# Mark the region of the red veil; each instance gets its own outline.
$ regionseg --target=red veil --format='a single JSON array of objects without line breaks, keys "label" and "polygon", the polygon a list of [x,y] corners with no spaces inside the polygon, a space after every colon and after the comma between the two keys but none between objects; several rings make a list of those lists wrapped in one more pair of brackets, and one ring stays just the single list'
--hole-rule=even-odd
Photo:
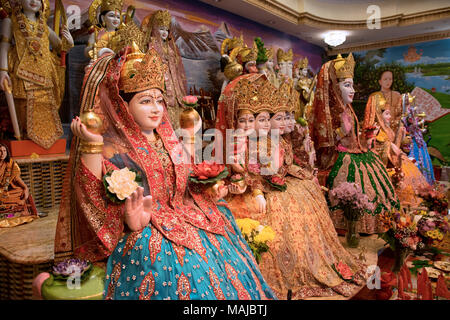
[{"label": "red veil", "polygon": [[[116,154],[124,154],[141,168],[153,199],[154,208],[152,212],[151,225],[176,245],[195,249],[201,254],[203,250],[197,228],[213,233],[226,235],[225,228],[226,222],[212,200],[205,197],[195,185],[188,185],[188,170],[183,161],[183,151],[171,125],[165,108],[161,124],[156,130],[171,158],[176,178],[175,191],[173,195],[168,193],[164,179],[165,168],[128,111],[128,107],[119,94],[118,82],[120,77],[120,71],[126,59],[126,54],[114,56],[110,55],[101,57],[86,73],[83,87],[81,112],[92,106],[103,119],[106,130],[103,135],[105,144],[103,155],[106,160]],[[103,182],[95,178],[80,160],[78,148],[79,140],[74,137],[69,165],[66,175],[57,228],[55,243],[55,259],[74,255],[94,261],[101,260],[109,256],[114,249],[124,230],[123,215],[123,205],[114,204],[105,199]],[[108,160],[104,162],[105,170],[114,168]],[[187,203],[186,189],[187,189],[191,203]]]}]

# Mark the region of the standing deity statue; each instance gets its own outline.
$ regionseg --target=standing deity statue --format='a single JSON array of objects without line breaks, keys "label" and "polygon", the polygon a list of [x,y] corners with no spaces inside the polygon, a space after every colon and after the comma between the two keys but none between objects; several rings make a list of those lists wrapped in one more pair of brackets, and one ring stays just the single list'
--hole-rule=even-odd
[{"label": "standing deity statue", "polygon": [[286,78],[291,79],[293,79],[293,53],[292,49],[290,49],[286,52],[284,52],[280,47],[277,52],[277,62],[279,69],[278,77],[280,82],[284,81]]},{"label": "standing deity statue", "polygon": [[145,40],[149,48],[154,48],[158,53],[168,67],[165,74],[165,81],[166,91],[164,95],[167,101],[168,112],[172,126],[176,129],[179,128],[179,119],[181,111],[184,109],[183,98],[186,94],[187,90],[187,83],[181,55],[179,50],[172,35],[172,18],[168,10],[159,10],[144,18],[141,25],[141,29],[145,34]]},{"label": "standing deity statue", "polygon": [[46,149],[50,148],[63,133],[61,122],[58,112],[63,97],[65,84],[65,67],[58,55],[69,50],[73,45],[73,40],[66,26],[61,30],[62,40],[47,24],[47,20],[50,14],[49,0],[2,0],[1,4],[8,16],[1,21],[0,63],[0,89],[9,92],[11,88],[14,99],[14,109],[18,119],[11,119],[17,121],[20,129],[19,137],[29,138],[39,145]]},{"label": "standing deity statue", "polygon": [[314,100],[314,87],[317,81],[316,77],[312,78],[308,77],[308,58],[306,57],[294,63],[294,86],[296,90],[300,93],[300,110],[299,114],[295,114],[296,118],[301,117],[306,120],[308,120],[310,116],[311,112],[311,108]]}]

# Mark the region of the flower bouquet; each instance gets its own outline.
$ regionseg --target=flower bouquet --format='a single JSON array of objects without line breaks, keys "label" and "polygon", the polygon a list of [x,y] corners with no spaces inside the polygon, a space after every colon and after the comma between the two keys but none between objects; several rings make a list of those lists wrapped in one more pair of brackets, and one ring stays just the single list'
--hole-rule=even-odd
[{"label": "flower bouquet", "polygon": [[112,202],[117,203],[123,203],[138,187],[142,185],[142,179],[137,171],[126,167],[119,170],[112,170],[107,173],[103,178],[103,182],[107,196]]},{"label": "flower bouquet", "polygon": [[266,179],[269,184],[274,188],[280,191],[286,191],[287,187],[287,186],[286,182],[284,178],[276,175],[275,175]]},{"label": "flower bouquet", "polygon": [[392,271],[399,272],[408,253],[424,247],[424,245],[419,235],[417,226],[411,214],[392,210],[394,211],[387,211],[380,215],[380,219],[384,227],[387,231],[378,235],[379,237],[386,241],[395,253],[396,258],[394,266]]},{"label": "flower bouquet", "polygon": [[444,239],[450,228],[447,217],[433,211],[431,211],[422,216],[417,223],[418,231],[425,245],[430,246],[437,246]]},{"label": "flower bouquet", "polygon": [[194,108],[198,106],[198,97],[194,96],[184,96],[182,99],[182,103],[188,108]]},{"label": "flower bouquet", "polygon": [[361,186],[355,183],[343,182],[329,191],[329,199],[334,208],[338,208],[343,210],[345,219],[346,219],[348,226],[348,230],[346,236],[348,246],[354,248],[358,246],[359,242],[359,235],[356,231],[356,223],[366,212],[370,212],[374,209],[374,205],[369,200],[366,194],[363,193]]},{"label": "flower bouquet", "polygon": [[193,165],[192,172],[190,173],[189,180],[194,183],[203,184],[214,183],[227,177],[229,173],[225,165],[210,161],[203,161],[202,163]]},{"label": "flower bouquet", "polygon": [[437,186],[431,186],[425,187],[419,190],[418,194],[423,200],[422,205],[430,210],[438,213],[442,215],[447,215],[448,206],[448,202],[446,198],[444,190],[442,184]]},{"label": "flower bouquet", "polygon": [[247,218],[243,219],[236,219],[236,222],[249,246],[258,264],[260,261],[262,253],[269,251],[268,242],[272,241],[275,237],[275,233],[271,227],[262,225],[258,221]]},{"label": "flower bouquet", "polygon": [[338,262],[336,265],[336,263],[332,264],[332,269],[337,273],[340,278],[347,282],[352,282],[354,278],[354,273],[353,273],[348,265],[342,262]]}]

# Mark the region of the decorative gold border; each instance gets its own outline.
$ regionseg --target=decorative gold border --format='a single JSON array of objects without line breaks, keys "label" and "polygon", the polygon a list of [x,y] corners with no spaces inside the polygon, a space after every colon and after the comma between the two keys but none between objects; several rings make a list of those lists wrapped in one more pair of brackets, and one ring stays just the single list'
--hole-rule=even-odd
[{"label": "decorative gold border", "polygon": [[420,35],[405,37],[383,41],[361,44],[362,45],[351,46],[327,51],[327,55],[330,56],[345,53],[355,52],[389,47],[396,46],[411,44],[421,42],[425,42],[429,41],[445,39],[450,38],[450,31],[445,31],[443,32],[439,32],[431,33]]}]

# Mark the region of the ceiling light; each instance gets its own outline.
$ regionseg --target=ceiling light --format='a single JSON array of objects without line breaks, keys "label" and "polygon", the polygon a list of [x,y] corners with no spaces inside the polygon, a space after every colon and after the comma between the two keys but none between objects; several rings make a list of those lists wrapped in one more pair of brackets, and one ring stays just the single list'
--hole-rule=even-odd
[{"label": "ceiling light", "polygon": [[335,47],[340,45],[344,43],[346,39],[346,35],[344,32],[340,31],[332,31],[325,35],[324,42],[331,46]]}]

